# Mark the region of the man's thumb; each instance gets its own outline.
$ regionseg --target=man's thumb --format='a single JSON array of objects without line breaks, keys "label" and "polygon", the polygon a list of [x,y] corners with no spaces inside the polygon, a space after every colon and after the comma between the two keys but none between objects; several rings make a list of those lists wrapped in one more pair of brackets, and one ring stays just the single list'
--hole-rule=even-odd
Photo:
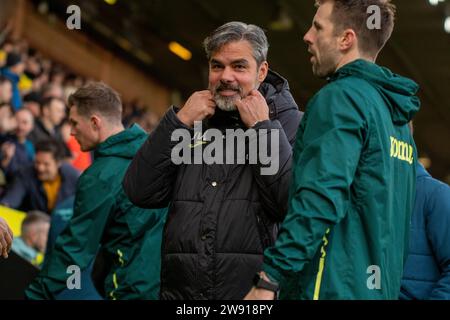
[{"label": "man's thumb", "polygon": [[238,109],[242,107],[243,105],[242,99],[241,98],[237,98],[235,101],[235,104]]}]

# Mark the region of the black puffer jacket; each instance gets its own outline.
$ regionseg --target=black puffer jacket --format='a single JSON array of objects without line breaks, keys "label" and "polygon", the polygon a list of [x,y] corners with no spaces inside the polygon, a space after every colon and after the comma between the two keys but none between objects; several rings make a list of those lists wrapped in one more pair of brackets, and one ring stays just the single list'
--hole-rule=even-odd
[{"label": "black puffer jacket", "polygon": [[[297,128],[302,115],[291,95],[287,81],[271,71],[260,89],[269,106],[271,120],[258,123],[254,129],[280,129],[279,169],[277,174],[268,176],[261,175],[261,164],[209,165],[174,165],[171,160],[171,150],[178,142],[171,142],[171,134],[175,129],[186,128],[177,118],[175,108],[171,108],[132,161],[124,180],[124,188],[131,201],[140,207],[163,207],[171,203],[164,233],[162,254],[161,299],[242,299],[251,287],[254,274],[261,268],[263,250],[274,242],[275,223],[282,221],[286,212],[290,177],[292,150]],[[216,109],[216,115],[203,123],[203,129],[216,128],[223,130],[233,128],[245,128],[237,112],[222,112]]]}]

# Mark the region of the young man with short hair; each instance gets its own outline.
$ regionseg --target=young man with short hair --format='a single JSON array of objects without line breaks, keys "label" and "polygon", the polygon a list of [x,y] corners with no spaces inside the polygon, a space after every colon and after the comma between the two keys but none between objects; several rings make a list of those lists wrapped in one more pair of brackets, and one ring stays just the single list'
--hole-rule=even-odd
[{"label": "young man with short hair", "polygon": [[102,83],[91,83],[79,89],[69,97],[71,133],[78,141],[82,151],[93,151],[95,161],[81,176],[77,185],[73,215],[66,228],[58,237],[54,246],[44,264],[42,271],[25,292],[29,299],[55,299],[66,287],[68,266],[77,265],[82,271],[87,269],[96,257],[96,262],[93,272],[99,293],[106,299],[157,299],[159,293],[161,235],[165,219],[166,209],[144,209],[134,206],[125,195],[121,183],[126,170],[132,158],[147,138],[147,134],[137,125],[125,130],[122,124],[122,105],[119,95],[108,86]]}]

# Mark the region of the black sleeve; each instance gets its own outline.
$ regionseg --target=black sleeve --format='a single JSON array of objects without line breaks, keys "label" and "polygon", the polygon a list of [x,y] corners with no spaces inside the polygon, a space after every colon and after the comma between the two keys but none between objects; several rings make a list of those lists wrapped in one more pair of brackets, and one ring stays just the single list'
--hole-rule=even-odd
[{"label": "black sleeve", "polygon": [[177,166],[171,162],[171,156],[172,148],[179,142],[170,140],[174,130],[179,129],[190,129],[180,121],[176,115],[176,111],[173,106],[165,115],[156,129],[152,132],[147,140],[136,154],[127,171],[123,181],[123,185],[125,192],[133,204],[143,208],[159,208],[166,207],[169,203],[171,198],[173,187],[176,178]]},{"label": "black sleeve", "polygon": [[[269,166],[261,164],[258,160],[258,164],[252,166],[253,174],[259,189],[261,199],[264,210],[275,222],[282,222],[287,212],[288,199],[291,174],[293,147],[298,126],[302,117],[303,113],[299,111],[295,104],[290,108],[286,109],[278,115],[278,120],[268,120],[257,124],[254,128],[260,133],[262,128],[267,130],[267,145],[268,154],[278,153],[278,170],[272,174],[261,170]],[[278,150],[271,150],[271,138],[274,130],[278,131]]]}]

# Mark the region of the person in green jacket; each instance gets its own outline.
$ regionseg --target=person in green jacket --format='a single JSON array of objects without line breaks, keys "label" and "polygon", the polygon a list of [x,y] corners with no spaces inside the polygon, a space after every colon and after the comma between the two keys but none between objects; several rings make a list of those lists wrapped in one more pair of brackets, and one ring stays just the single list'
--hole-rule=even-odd
[{"label": "person in green jacket", "polygon": [[415,181],[416,149],[407,125],[419,108],[420,102],[416,96],[418,84],[375,64],[375,60],[393,31],[395,7],[389,0],[324,0],[315,2],[318,8],[311,27],[304,38],[310,52],[313,72],[316,76],[328,79],[328,84],[315,95],[306,107],[306,112],[298,130],[293,162],[293,171],[287,215],[282,225],[275,245],[266,250],[262,270],[255,279],[255,286],[245,298],[249,299],[273,299],[277,292],[280,299],[398,299],[404,262],[407,252],[409,224],[414,201]]},{"label": "person in green jacket", "polygon": [[121,122],[122,108],[120,98],[116,92],[103,83],[91,83],[79,89],[69,97],[71,133],[78,141],[83,151],[94,151],[94,163],[80,176],[77,186],[73,216],[68,225],[56,241],[54,247],[46,258],[42,270],[25,292],[28,299],[55,299],[66,288],[74,290],[80,287],[76,277],[96,259],[93,272],[99,293],[106,299],[157,299],[159,295],[160,269],[160,255],[162,232],[167,209],[142,209],[133,205],[123,191],[122,180],[126,170],[134,155],[147,138],[147,134],[137,125],[125,130]]}]

